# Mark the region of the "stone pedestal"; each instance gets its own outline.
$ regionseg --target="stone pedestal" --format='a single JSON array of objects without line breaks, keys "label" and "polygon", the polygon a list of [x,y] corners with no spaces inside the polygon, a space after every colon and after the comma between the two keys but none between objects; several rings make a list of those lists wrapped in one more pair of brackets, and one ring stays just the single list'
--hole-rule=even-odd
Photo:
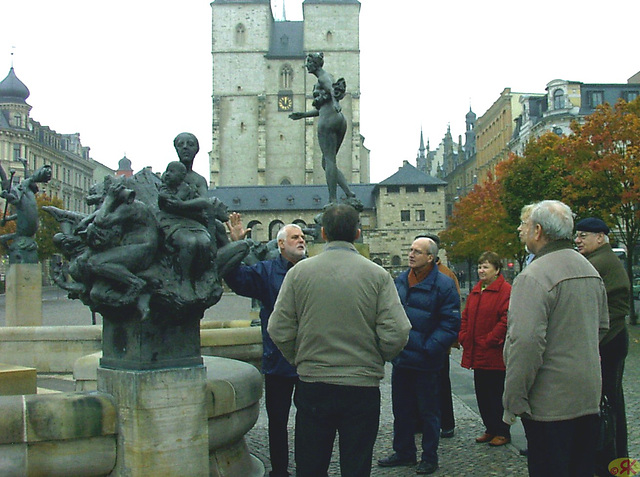
[{"label": "stone pedestal", "polygon": [[6,302],[5,325],[10,327],[19,326],[42,326],[42,271],[41,264],[37,263],[26,263],[24,264],[11,264],[8,271],[6,279]]},{"label": "stone pedestal", "polygon": [[98,368],[98,390],[114,397],[118,418],[117,461],[113,476],[142,477],[161,475],[209,476],[207,414],[205,402],[206,391],[206,371],[204,366],[141,371]]}]

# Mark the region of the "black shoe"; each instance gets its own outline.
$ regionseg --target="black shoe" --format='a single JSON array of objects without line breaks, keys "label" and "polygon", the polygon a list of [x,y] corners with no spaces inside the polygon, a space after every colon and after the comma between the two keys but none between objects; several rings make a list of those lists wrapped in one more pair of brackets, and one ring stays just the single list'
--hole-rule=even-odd
[{"label": "black shoe", "polygon": [[443,438],[450,438],[454,437],[455,429],[453,428],[451,429],[445,430],[441,430],[440,437]]},{"label": "black shoe", "polygon": [[421,474],[425,475],[429,474],[433,474],[438,468],[439,467],[437,463],[433,463],[424,461],[421,461],[418,465],[416,469],[416,474]]},{"label": "black shoe", "polygon": [[411,459],[403,459],[399,457],[397,453],[394,453],[388,457],[381,459],[377,461],[378,465],[382,467],[410,466],[415,465],[417,461],[415,458]]},{"label": "black shoe", "polygon": [[526,449],[520,449],[519,453],[520,453],[521,456],[528,456],[528,448],[524,448]]}]

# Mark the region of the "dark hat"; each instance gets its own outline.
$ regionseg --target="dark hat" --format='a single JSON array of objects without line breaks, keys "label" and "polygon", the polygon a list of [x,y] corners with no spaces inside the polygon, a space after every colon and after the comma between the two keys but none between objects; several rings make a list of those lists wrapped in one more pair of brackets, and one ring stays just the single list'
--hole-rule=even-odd
[{"label": "dark hat", "polygon": [[600,219],[594,217],[590,217],[582,220],[577,223],[575,227],[577,231],[591,232],[596,233],[601,233],[608,234],[610,231],[609,227]]}]

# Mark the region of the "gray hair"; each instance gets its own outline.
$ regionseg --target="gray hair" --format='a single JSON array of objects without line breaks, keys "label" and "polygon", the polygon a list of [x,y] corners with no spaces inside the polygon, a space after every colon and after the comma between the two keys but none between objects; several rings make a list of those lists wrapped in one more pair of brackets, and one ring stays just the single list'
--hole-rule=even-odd
[{"label": "gray hair", "polygon": [[300,226],[296,224],[287,224],[280,229],[277,234],[276,239],[278,241],[282,240],[286,240],[287,236],[287,229],[293,227],[299,229],[302,233],[302,230]]},{"label": "gray hair", "polygon": [[571,240],[573,233],[574,224],[572,211],[567,205],[560,201],[554,200],[545,200],[535,204],[529,220],[534,224],[540,225],[546,238],[551,241],[566,239]]},{"label": "gray hair", "polygon": [[523,220],[527,220],[530,216],[532,211],[536,204],[537,203],[532,203],[526,205],[522,207],[520,214],[521,221]]}]

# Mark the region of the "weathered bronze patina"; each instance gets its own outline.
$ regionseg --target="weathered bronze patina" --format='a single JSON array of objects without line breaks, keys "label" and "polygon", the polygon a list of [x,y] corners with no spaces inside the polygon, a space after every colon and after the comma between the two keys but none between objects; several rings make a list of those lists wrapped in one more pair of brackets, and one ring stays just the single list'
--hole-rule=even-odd
[{"label": "weathered bronze patina", "polygon": [[241,261],[248,251],[249,243],[242,241],[229,243],[222,223],[228,219],[226,208],[217,198],[209,198],[205,179],[191,169],[199,148],[197,139],[191,133],[182,133],[175,138],[174,144],[180,160],[170,164],[161,179],[146,169],[130,178],[107,179],[93,190],[87,199],[98,207],[91,215],[83,216],[50,207],[45,209],[61,222],[63,231],[54,240],[68,260],[68,266],[57,270],[56,283],[69,292],[70,297],[77,298],[103,316],[103,367],[131,369],[150,369],[196,365],[201,363],[199,323],[206,309],[218,302],[223,292],[220,280],[226,270]]}]

